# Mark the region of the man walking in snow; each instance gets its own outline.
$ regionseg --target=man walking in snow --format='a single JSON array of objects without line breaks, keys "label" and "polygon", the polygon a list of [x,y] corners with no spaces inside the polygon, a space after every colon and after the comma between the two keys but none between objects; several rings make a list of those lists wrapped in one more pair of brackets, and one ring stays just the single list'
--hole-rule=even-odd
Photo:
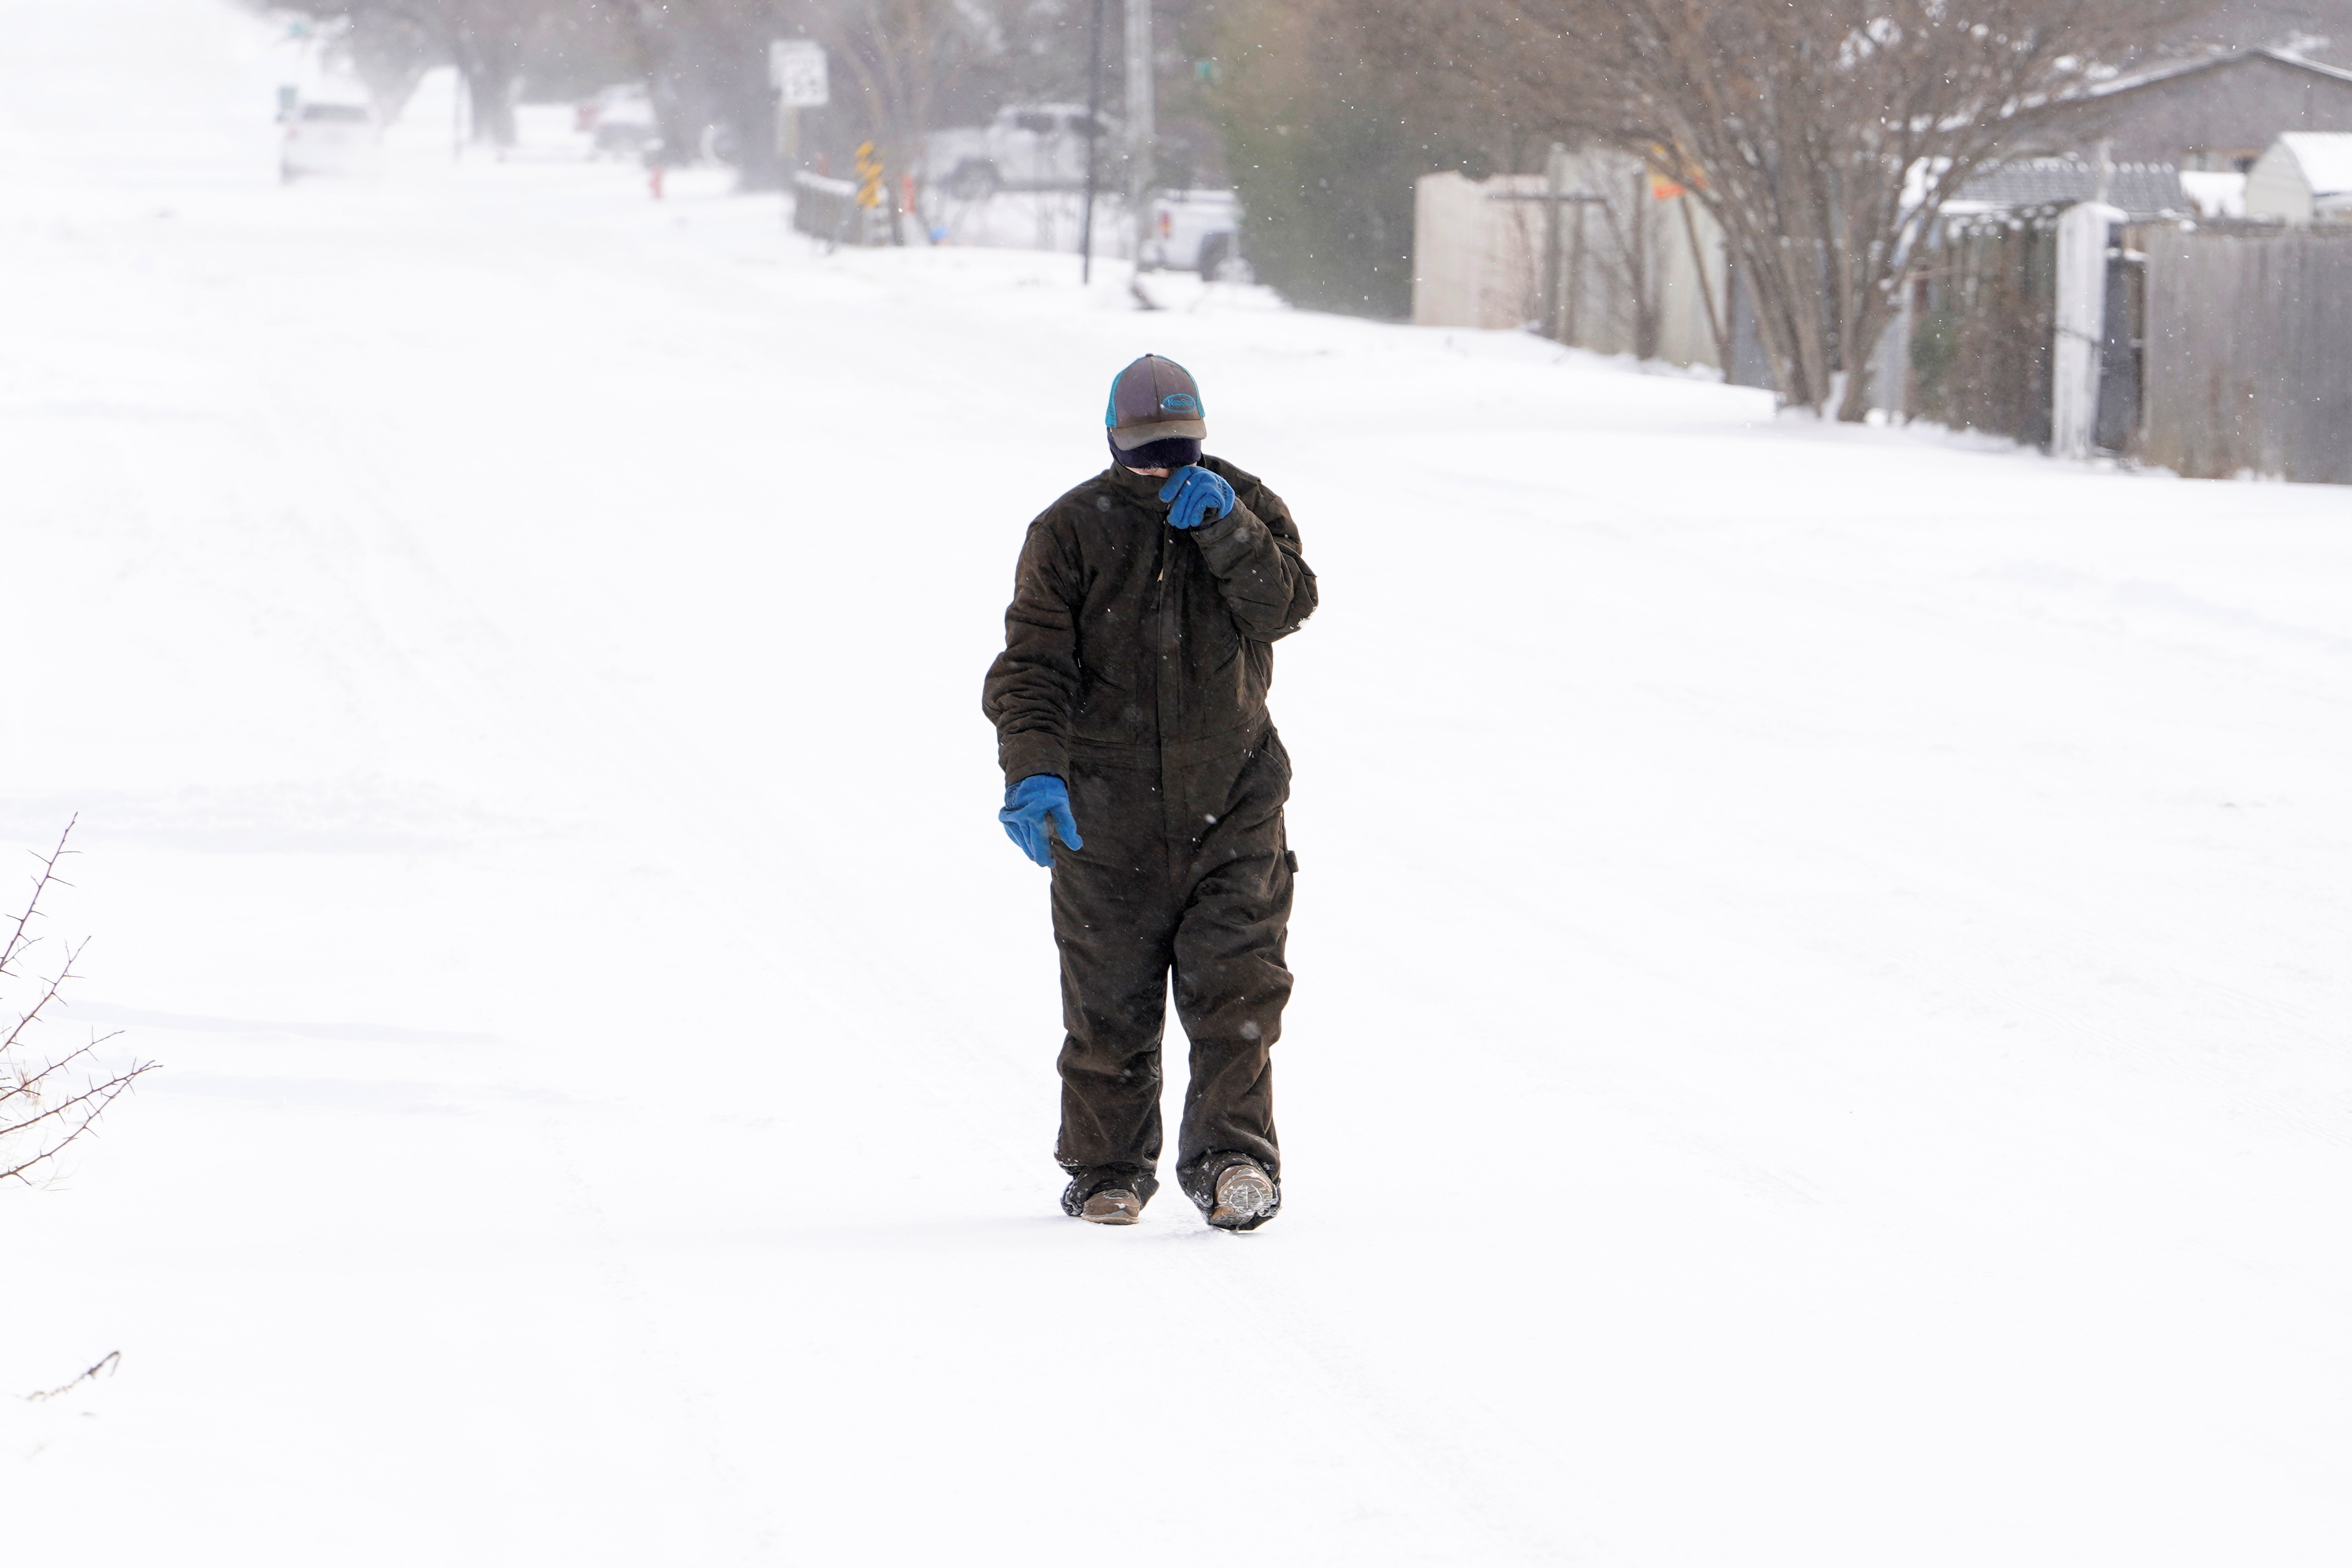
[{"label": "man walking in snow", "polygon": [[1039,864],[1050,866],[1066,1029],[1058,1160],[1069,1176],[1065,1211],[1096,1223],[1133,1224],[1158,1187],[1161,1043],[1169,981],[1192,1053],[1176,1166],[1178,1182],[1215,1228],[1246,1231],[1272,1218],[1282,1201],[1268,1060],[1292,983],[1284,953],[1296,862],[1286,846],[1283,813],[1292,770],[1266,709],[1274,642],[1297,629],[1317,605],[1317,586],[1286,506],[1249,473],[1201,451],[1207,433],[1198,387],[1181,365],[1147,354],[1115,377],[1106,414],[1112,465],[1062,497],[1030,524],[1006,620],[1006,647],[987,674],[983,708],[998,730],[1007,834]]}]

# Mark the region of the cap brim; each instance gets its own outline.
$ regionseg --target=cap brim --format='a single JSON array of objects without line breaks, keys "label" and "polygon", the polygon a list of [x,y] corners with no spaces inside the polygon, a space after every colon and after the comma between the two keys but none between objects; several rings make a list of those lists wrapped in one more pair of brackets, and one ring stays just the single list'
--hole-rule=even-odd
[{"label": "cap brim", "polygon": [[1110,432],[1111,443],[1121,451],[1129,451],[1159,440],[1173,438],[1206,439],[1206,427],[1204,420],[1193,419],[1141,424],[1115,429]]}]

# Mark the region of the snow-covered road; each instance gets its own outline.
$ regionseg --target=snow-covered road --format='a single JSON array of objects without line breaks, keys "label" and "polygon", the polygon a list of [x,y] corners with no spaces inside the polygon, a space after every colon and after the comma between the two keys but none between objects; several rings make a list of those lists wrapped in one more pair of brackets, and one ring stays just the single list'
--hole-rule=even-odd
[{"label": "snow-covered road", "polygon": [[[7,1560],[79,1564],[1316,1563],[2324,1565],[2352,1552],[2352,494],[2110,474],[1927,434],[1776,422],[1761,394],[1626,371],[1520,338],[1410,329],[1278,310],[1254,290],[1183,291],[1149,316],[1062,257],[956,250],[819,256],[706,175],[655,206],[632,171],[546,156],[452,167],[412,146],[379,186],[276,186],[257,25],[213,0],[0,0],[0,848],[43,846],[79,810],[80,859],[56,933],[95,936],[74,1018],[164,1063],[54,1191],[0,1193],[0,1396],[51,1386],[115,1349],[120,1373],[47,1403],[0,1398]],[[1220,451],[1266,476],[1297,510],[1327,607],[1281,653],[1275,709],[1297,765],[1297,998],[1276,1058],[1288,1199],[1280,1222],[1246,1239],[1207,1233],[1172,1189],[1129,1232],[1064,1220],[1050,1153],[1058,1011],[1042,878],[1000,835],[992,740],[976,701],[1027,517],[1099,463],[1102,386],[1147,349],[1200,374]],[[1247,1441],[1275,1467],[1236,1486],[1228,1457]]]}]

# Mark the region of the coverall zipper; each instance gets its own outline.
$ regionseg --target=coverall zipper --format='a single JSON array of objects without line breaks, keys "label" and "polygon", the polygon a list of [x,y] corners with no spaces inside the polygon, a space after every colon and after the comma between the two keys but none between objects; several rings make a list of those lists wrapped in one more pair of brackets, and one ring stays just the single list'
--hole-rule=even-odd
[{"label": "coverall zipper", "polygon": [[1168,765],[1169,715],[1166,710],[1171,686],[1165,676],[1167,663],[1177,655],[1178,623],[1168,599],[1167,578],[1176,546],[1174,530],[1164,524],[1158,532],[1159,570],[1156,575],[1152,612],[1155,623],[1155,643],[1153,710],[1159,779],[1164,823],[1172,857],[1185,835],[1176,818],[1179,808]]}]

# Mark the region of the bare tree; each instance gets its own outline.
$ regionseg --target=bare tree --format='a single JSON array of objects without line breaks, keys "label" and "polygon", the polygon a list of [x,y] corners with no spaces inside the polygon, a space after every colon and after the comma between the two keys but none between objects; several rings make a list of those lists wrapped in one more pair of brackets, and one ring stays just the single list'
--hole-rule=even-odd
[{"label": "bare tree", "polygon": [[683,164],[698,157],[706,128],[721,131],[722,155],[732,155],[747,187],[762,188],[776,184],[773,104],[767,77],[769,42],[799,31],[803,0],[620,0],[621,19],[634,45],[637,68],[651,90],[666,161]]},{"label": "bare tree", "polygon": [[[37,981],[38,994],[0,1040],[0,1179],[31,1184],[34,1174],[89,1130],[99,1115],[156,1063],[141,1061],[110,1073],[98,1064],[97,1050],[115,1035],[100,1036],[58,1058],[35,1061],[30,1038],[69,979],[86,942],[64,948],[60,963],[47,979]],[[35,855],[40,868],[25,907],[0,948],[0,978],[21,979],[24,961],[42,939],[33,934],[43,897],[52,886],[67,886],[58,873],[73,825],[71,821],[47,856]]]},{"label": "bare tree", "polygon": [[679,157],[691,156],[701,125],[722,127],[748,185],[775,183],[773,97],[767,78],[769,44],[773,39],[803,36],[824,43],[831,57],[834,104],[826,112],[837,126],[880,143],[893,170],[914,167],[940,100],[953,77],[971,63],[986,40],[991,8],[978,0],[625,0],[625,19],[653,90],[666,144]]},{"label": "bare tree", "polygon": [[442,60],[430,37],[407,19],[373,10],[349,17],[338,47],[367,90],[369,99],[384,123],[399,119],[428,69]]},{"label": "bare tree", "polygon": [[778,183],[774,95],[768,78],[769,46],[777,39],[805,36],[824,43],[833,59],[835,107],[827,112],[839,130],[879,141],[894,169],[913,168],[942,100],[990,79],[1068,77],[1074,8],[1069,0],[247,0],[247,4],[342,22],[342,46],[379,101],[395,110],[425,65],[454,63],[467,81],[477,141],[511,144],[516,91],[527,71],[534,80],[603,62],[646,82],[653,99],[666,159],[684,163],[706,152],[706,132],[751,188]]},{"label": "bare tree", "polygon": [[903,172],[919,164],[926,138],[933,128],[935,109],[950,78],[971,64],[982,42],[973,23],[974,9],[952,0],[811,0],[804,10],[809,35],[826,45],[837,71],[862,103],[865,120],[891,167]]},{"label": "bare tree", "polygon": [[1691,190],[1721,225],[1782,401],[1858,421],[1868,407],[1864,367],[1891,317],[1919,234],[2026,114],[2079,93],[2204,4],[2200,0],[1361,0],[1370,24],[1393,51],[1448,40],[1423,57],[1502,99],[1547,94],[1575,134],[1641,155],[1662,175]]},{"label": "bare tree", "polygon": [[471,109],[474,139],[503,147],[515,141],[514,101],[532,31],[556,11],[593,5],[595,0],[275,0],[276,8],[323,18],[341,18],[351,23],[355,49],[366,49],[369,77],[390,73],[395,61],[411,61],[414,56],[455,66],[465,82]]}]

